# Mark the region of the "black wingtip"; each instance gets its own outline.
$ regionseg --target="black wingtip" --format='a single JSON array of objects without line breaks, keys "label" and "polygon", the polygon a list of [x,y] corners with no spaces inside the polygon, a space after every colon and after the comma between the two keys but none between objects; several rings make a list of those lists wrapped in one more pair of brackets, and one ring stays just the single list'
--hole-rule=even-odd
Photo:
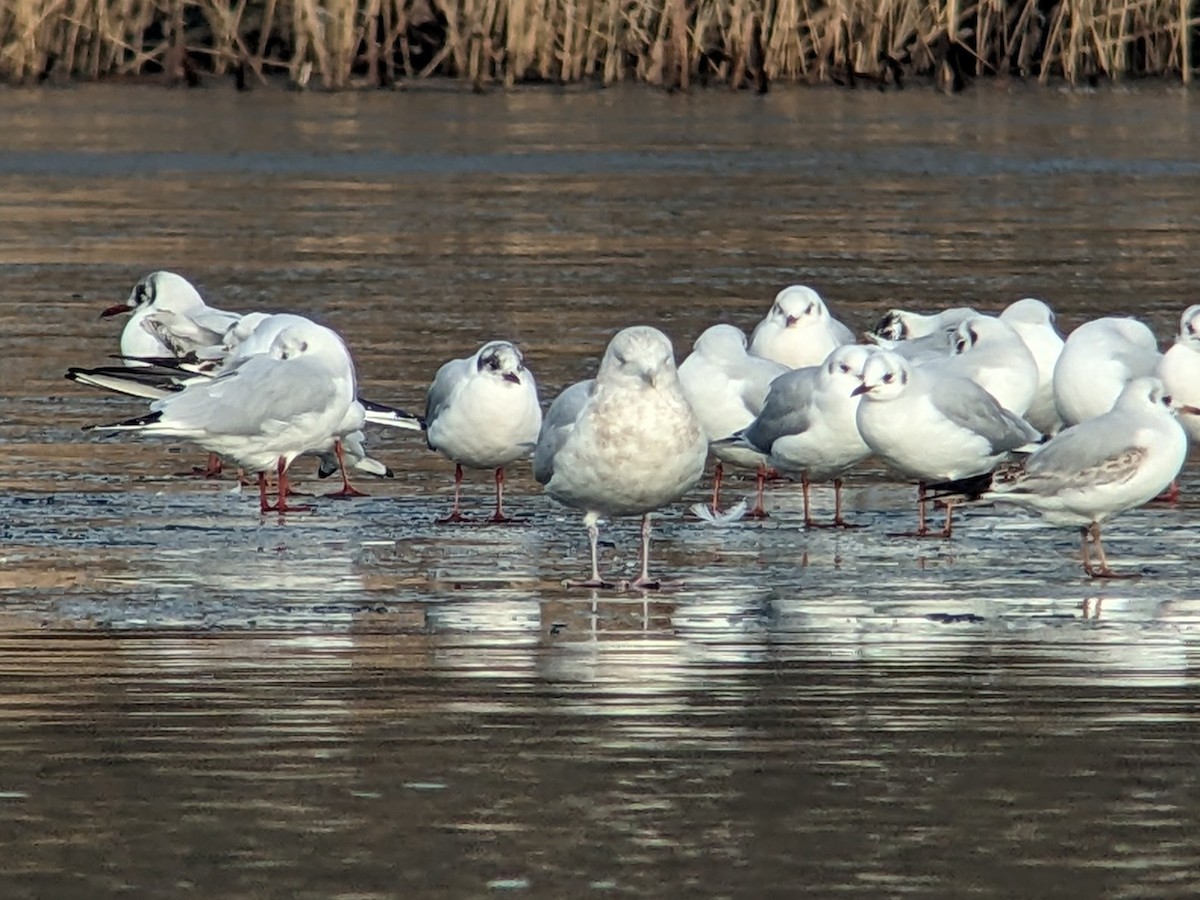
[{"label": "black wingtip", "polygon": [[115,423],[109,424],[84,426],[82,430],[87,431],[111,429],[128,429],[137,428],[156,423],[162,418],[162,411],[155,411],[145,415]]}]

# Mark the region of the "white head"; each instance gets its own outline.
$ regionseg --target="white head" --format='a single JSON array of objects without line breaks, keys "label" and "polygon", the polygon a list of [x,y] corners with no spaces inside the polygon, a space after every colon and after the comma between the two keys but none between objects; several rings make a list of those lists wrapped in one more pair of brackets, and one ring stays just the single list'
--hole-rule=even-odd
[{"label": "white head", "polygon": [[862,383],[851,393],[856,395],[860,394],[869,400],[884,401],[895,399],[903,394],[911,377],[911,368],[904,358],[890,351],[876,351],[866,360],[862,372]]},{"label": "white head", "polygon": [[803,328],[828,319],[828,311],[824,302],[816,291],[806,286],[794,285],[784,289],[778,293],[768,316],[784,328]]},{"label": "white head", "polygon": [[609,343],[599,368],[598,380],[604,382],[635,382],[652,387],[658,387],[664,378],[675,378],[675,366],[673,348],[669,339],[662,331],[649,326],[634,326],[618,332]]},{"label": "white head", "polygon": [[135,285],[126,303],[112,306],[102,312],[100,316],[105,317],[146,309],[166,310],[178,313],[184,313],[194,308],[204,306],[204,302],[195,287],[183,277],[169,271],[157,271],[146,276]]},{"label": "white head", "polygon": [[695,352],[712,359],[736,359],[746,355],[747,339],[742,330],[730,324],[717,324],[706,329],[695,341],[693,347]]},{"label": "white head", "polygon": [[998,319],[988,316],[974,316],[965,320],[955,329],[951,341],[953,355],[960,355],[982,344],[994,346],[1003,336],[1016,337],[1010,326]]},{"label": "white head", "polygon": [[1200,305],[1192,305],[1185,310],[1180,319],[1180,329],[1176,341],[1180,343],[1187,343],[1200,350]]},{"label": "white head", "polygon": [[[339,369],[344,365],[354,371],[348,350],[340,337],[330,329],[299,316],[295,316],[274,337],[267,352],[271,356],[281,360],[295,359],[307,356],[319,356],[325,358],[334,367]],[[266,325],[260,325],[261,330]]]},{"label": "white head", "polygon": [[511,383],[520,384],[522,374],[525,370],[523,356],[516,346],[506,341],[495,341],[484,344],[475,355],[476,370],[486,376]]},{"label": "white head", "polygon": [[1046,303],[1036,298],[1026,298],[1015,301],[1002,311],[999,318],[1010,325],[1023,325],[1042,326],[1054,328],[1056,324],[1056,316]]},{"label": "white head", "polygon": [[832,351],[823,363],[822,378],[829,380],[844,380],[848,387],[853,387],[862,381],[864,366],[873,353],[873,349],[860,345],[848,344],[839,346]]},{"label": "white head", "polygon": [[1129,381],[1117,399],[1114,409],[1135,409],[1144,411],[1165,412],[1171,415],[1182,413],[1194,415],[1200,414],[1199,408],[1183,405],[1176,405],[1172,396],[1168,394],[1164,385],[1158,377],[1144,376]]}]

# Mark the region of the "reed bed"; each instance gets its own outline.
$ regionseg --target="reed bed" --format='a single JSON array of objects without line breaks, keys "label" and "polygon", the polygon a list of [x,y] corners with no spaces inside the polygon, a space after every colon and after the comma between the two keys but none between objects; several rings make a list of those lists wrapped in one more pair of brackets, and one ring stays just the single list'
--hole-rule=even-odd
[{"label": "reed bed", "polygon": [[460,79],[472,84],[643,82],[678,89],[700,83],[764,89],[772,82],[900,85],[907,78],[932,78],[949,89],[981,76],[1077,82],[1150,76],[1190,80],[1194,72],[1195,0],[0,0],[0,80],[11,83],[153,77],[192,84],[211,76],[233,76],[243,88],[284,75],[295,86],[337,90],[436,77]]}]

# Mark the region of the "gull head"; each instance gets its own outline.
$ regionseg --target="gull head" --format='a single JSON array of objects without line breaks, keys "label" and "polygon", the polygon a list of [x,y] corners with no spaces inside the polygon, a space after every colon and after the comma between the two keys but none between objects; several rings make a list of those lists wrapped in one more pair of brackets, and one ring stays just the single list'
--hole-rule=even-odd
[{"label": "gull head", "polygon": [[983,342],[993,344],[1003,334],[1013,334],[1011,327],[1000,320],[989,316],[973,316],[962,321],[952,332],[950,340],[952,355],[962,355]]},{"label": "gull head", "polygon": [[1180,329],[1176,342],[1189,344],[1194,349],[1200,350],[1200,305],[1192,305],[1185,310],[1180,319]]},{"label": "gull head", "polygon": [[1159,378],[1151,376],[1143,376],[1132,380],[1127,384],[1118,398],[1114,408],[1147,410],[1159,413],[1164,412],[1173,416],[1183,413],[1193,415],[1200,414],[1200,409],[1192,406],[1176,404],[1173,397],[1169,394]]},{"label": "gull head", "polygon": [[290,324],[280,330],[273,339],[268,351],[269,355],[281,360],[295,359],[304,356],[323,356],[331,360],[338,358],[352,369],[348,351],[341,339],[335,332],[314,322],[297,316],[297,321]]},{"label": "gull head", "polygon": [[494,341],[486,344],[476,353],[476,370],[484,375],[517,384],[521,384],[521,374],[525,371],[523,356],[516,346],[506,341]]},{"label": "gull head", "polygon": [[777,294],[769,315],[784,327],[789,328],[807,326],[828,318],[828,312],[823,300],[816,291],[806,286],[794,285],[784,289]]},{"label": "gull head", "polygon": [[825,378],[831,380],[844,380],[847,385],[856,386],[862,383],[863,371],[866,363],[873,353],[872,349],[861,345],[847,344],[835,348],[829,355],[823,364]]},{"label": "gull head", "polygon": [[656,388],[665,376],[674,374],[675,370],[673,347],[668,337],[658,329],[648,326],[634,326],[617,333],[610,342],[599,367],[598,381],[637,383]]},{"label": "gull head", "polygon": [[182,313],[205,304],[194,286],[182,276],[166,271],[157,271],[146,276],[135,285],[125,303],[112,306],[102,311],[101,316],[106,317],[143,309],[159,309]]},{"label": "gull head", "polygon": [[909,339],[912,335],[912,328],[909,321],[909,314],[900,309],[892,309],[886,313],[869,334],[873,338],[896,342]]},{"label": "gull head", "polygon": [[1047,304],[1041,300],[1034,298],[1023,298],[1012,303],[1001,312],[999,318],[1010,325],[1017,324],[1039,326],[1054,328],[1056,324],[1056,316]]},{"label": "gull head", "polygon": [[911,376],[911,370],[906,360],[891,351],[879,351],[872,354],[866,361],[862,370],[862,382],[851,392],[851,396],[860,395],[872,400],[883,401],[894,399],[904,393]]},{"label": "gull head", "polygon": [[693,345],[693,351],[709,359],[738,359],[746,354],[747,340],[745,333],[741,329],[729,324],[717,324],[708,328],[698,337]]}]

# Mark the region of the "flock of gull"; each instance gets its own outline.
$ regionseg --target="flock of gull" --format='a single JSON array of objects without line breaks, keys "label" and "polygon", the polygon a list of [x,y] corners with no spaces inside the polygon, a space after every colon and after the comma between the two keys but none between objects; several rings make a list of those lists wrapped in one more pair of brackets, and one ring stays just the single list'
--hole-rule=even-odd
[{"label": "flock of gull", "polygon": [[[348,472],[388,473],[364,448],[367,423],[423,431],[429,446],[456,463],[454,507],[444,521],[461,521],[460,492],[464,467],[495,471],[496,505],[491,521],[504,522],[504,467],[532,455],[534,475],[554,500],[583,512],[591,553],[591,575],[574,586],[640,588],[662,587],[649,573],[651,514],[697,486],[710,455],[717,460],[711,506],[697,512],[712,521],[762,515],[763,484],[771,471],[801,480],[805,528],[822,527],[811,515],[810,483],[832,482],[835,514],[826,527],[854,527],[842,517],[842,474],[871,457],[918,486],[916,536],[950,537],[955,503],[975,499],[1014,504],[1080,530],[1083,568],[1092,577],[1113,577],[1100,540],[1100,523],[1173,489],[1191,439],[1200,437],[1200,304],[1184,311],[1175,343],[1163,354],[1150,328],[1133,317],[1108,317],[1089,321],[1062,338],[1050,308],[1039,299],[1020,299],[994,317],[963,307],[927,314],[892,309],[860,344],[811,287],[784,288],[749,338],[733,324],[708,327],[678,368],[670,338],[653,326],[630,326],[611,338],[594,378],[566,387],[543,414],[535,380],[514,343],[490,340],[469,357],[444,363],[429,386],[423,416],[359,397],[351,354],[337,333],[297,314],[230,313],[210,307],[186,278],[157,271],[136,284],[128,300],[103,314],[133,313],[121,336],[121,365],[69,369],[68,379],[151,401],[147,414],[88,430],[134,431],[187,441],[209,451],[211,472],[225,462],[257,476],[261,512],[304,509],[288,503],[288,469],[304,453],[320,457],[320,475],[341,471],[343,495],[355,494]],[[642,516],[640,572],[632,581],[608,582],[600,575],[597,523],[616,516]],[[721,477],[725,465],[757,471],[759,492],[754,508],[719,509]],[[926,505],[935,499],[945,507],[945,526],[934,532],[926,521]],[[270,501],[267,472],[278,475],[277,499]]]}]

